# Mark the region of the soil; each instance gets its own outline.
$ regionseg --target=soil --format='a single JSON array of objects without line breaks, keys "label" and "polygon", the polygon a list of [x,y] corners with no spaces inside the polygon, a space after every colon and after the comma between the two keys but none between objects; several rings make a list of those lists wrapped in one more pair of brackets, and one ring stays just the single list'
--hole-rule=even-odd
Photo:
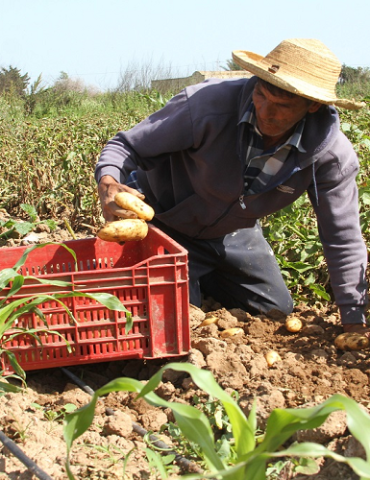
[{"label": "soil", "polygon": [[[366,409],[370,409],[369,392],[370,361],[368,350],[352,351],[337,350],[333,341],[342,331],[337,310],[334,305],[318,308],[302,305],[296,306],[293,316],[301,319],[303,327],[296,333],[288,332],[285,326],[286,317],[276,310],[266,315],[252,316],[238,309],[228,310],[206,298],[201,309],[190,306],[192,347],[188,355],[175,360],[190,363],[211,371],[220,385],[228,392],[238,391],[242,411],[249,413],[253,400],[257,400],[258,425],[263,430],[270,412],[275,408],[292,408],[316,405],[336,393],[351,397]],[[71,456],[72,469],[76,478],[149,480],[161,478],[156,468],[151,466],[145,456],[146,441],[132,428],[137,425],[158,436],[169,447],[176,447],[178,441],[160,428],[173,419],[171,411],[154,407],[141,400],[135,402],[133,393],[117,392],[102,398],[98,404],[94,421],[90,429],[75,442]],[[27,373],[27,387],[23,393],[9,394],[0,397],[0,429],[31,459],[54,480],[67,480],[65,468],[66,450],[63,434],[63,409],[70,404],[80,407],[90,401],[90,394],[80,388],[60,369],[46,369]],[[125,376],[145,381],[171,359],[131,360],[76,366],[67,368],[94,390],[115,378]],[[343,455],[365,457],[362,447],[349,433],[344,412],[334,412],[322,426],[313,430],[299,432],[292,440],[318,442]],[[207,396],[195,386],[189,377],[180,372],[167,371],[156,393],[167,400],[191,403],[196,395],[205,402]],[[287,463],[283,470],[273,478],[326,480],[333,479],[350,480],[359,478],[345,465],[323,459],[317,459],[318,471],[315,475],[302,477],[295,470],[293,464]],[[0,480],[29,480],[37,478],[5,447],[0,444]],[[60,225],[56,232],[35,231],[41,243],[50,240],[61,241],[71,239],[70,234]],[[265,355],[271,350],[277,352],[281,358],[270,366]],[[217,323],[200,326],[206,316],[217,316]],[[174,464],[169,478],[179,478],[181,467]],[[90,228],[79,231],[77,238],[94,235],[94,230]],[[24,244],[24,240],[14,238],[0,246]],[[224,330],[239,328],[234,335],[225,337]],[[195,458],[191,458],[196,470],[204,466]]]}]

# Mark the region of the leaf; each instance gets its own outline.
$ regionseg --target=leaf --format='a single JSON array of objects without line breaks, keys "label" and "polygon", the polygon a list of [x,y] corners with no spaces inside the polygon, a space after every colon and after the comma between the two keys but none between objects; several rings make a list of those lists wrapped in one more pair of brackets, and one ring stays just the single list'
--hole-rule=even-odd
[{"label": "leaf", "polygon": [[37,213],[35,207],[31,205],[25,204],[20,204],[20,206],[25,213],[30,217],[31,222],[33,222],[34,223],[37,219]]},{"label": "leaf", "polygon": [[16,294],[22,287],[24,283],[24,277],[21,275],[16,275],[13,279],[11,288],[9,290],[6,296],[6,298],[9,298],[11,296]]},{"label": "leaf", "polygon": [[13,385],[9,383],[0,381],[0,393],[1,391],[5,392],[18,393],[22,391],[22,390],[20,387]]},{"label": "leaf", "polygon": [[13,352],[7,351],[9,350],[4,350],[2,353],[6,355],[8,358],[12,367],[18,376],[25,380],[26,376],[26,375],[24,371],[21,366],[20,366],[16,357]]},{"label": "leaf", "polygon": [[287,268],[291,268],[301,273],[311,269],[315,267],[314,266],[303,262],[284,262],[284,267]]},{"label": "leaf", "polygon": [[331,299],[330,295],[328,294],[323,286],[318,284],[312,284],[310,285],[309,286],[310,290],[314,292],[318,297],[322,298],[327,301],[330,301]]},{"label": "leaf", "polygon": [[77,267],[77,258],[75,252],[65,244],[56,242],[48,242],[46,243],[33,245],[26,249],[22,255],[22,256],[19,261],[15,264],[14,269],[17,270],[22,266],[24,265],[26,261],[29,254],[30,253],[34,250],[39,248],[43,248],[48,245],[57,245],[61,247],[66,249],[72,256],[74,258],[76,271],[78,270]]},{"label": "leaf", "polygon": [[370,193],[366,192],[361,193],[363,194],[360,193],[360,201],[365,205],[369,206],[370,204]]},{"label": "leaf", "polygon": [[29,222],[16,222],[14,226],[14,230],[18,232],[21,236],[23,236],[32,231],[34,227],[34,224]]},{"label": "leaf", "polygon": [[[58,286],[65,287],[72,286],[73,284],[74,283],[59,280],[49,279],[51,278],[45,279],[41,278],[32,276],[26,276],[25,279],[31,279],[41,284],[48,285]],[[78,285],[79,287],[82,285]]]},{"label": "leaf", "polygon": [[15,269],[11,268],[7,268],[0,271],[0,290],[1,290],[6,287],[13,278],[17,275],[18,275]]},{"label": "leaf", "polygon": [[319,444],[308,442],[293,445],[285,450],[280,451],[277,453],[271,453],[272,457],[280,456],[285,457],[285,456],[312,457],[328,457],[338,462],[348,464],[356,474],[360,476],[362,480],[370,479],[370,464],[361,458],[355,457],[344,457],[334,452]]},{"label": "leaf", "polygon": [[222,402],[230,421],[235,441],[235,448],[239,456],[243,455],[253,450],[255,446],[255,434],[242,411],[235,401],[219,386],[210,371],[199,369],[193,365],[180,363],[170,363],[158,371],[149,381],[145,386],[139,396],[144,396],[147,392],[152,391],[157,387],[162,377],[163,372],[167,369],[172,369],[178,371],[185,371],[191,376],[195,384],[210,395],[218,399]]},{"label": "leaf", "polygon": [[309,458],[300,458],[299,461],[299,465],[294,468],[295,472],[304,474],[305,475],[313,475],[319,472],[320,468],[319,466],[313,459]]},{"label": "leaf", "polygon": [[148,448],[146,448],[145,451],[147,457],[151,466],[154,467],[161,477],[161,479],[167,479],[168,475],[165,467],[159,454]]}]

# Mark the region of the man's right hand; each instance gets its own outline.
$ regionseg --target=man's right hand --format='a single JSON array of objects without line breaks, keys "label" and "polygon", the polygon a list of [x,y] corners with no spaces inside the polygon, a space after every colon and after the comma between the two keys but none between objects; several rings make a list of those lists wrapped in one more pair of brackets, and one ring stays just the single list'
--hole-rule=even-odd
[{"label": "man's right hand", "polygon": [[113,177],[106,175],[101,178],[98,187],[98,191],[100,199],[103,215],[107,222],[117,220],[117,217],[124,218],[137,218],[137,215],[133,212],[129,210],[125,210],[121,208],[115,203],[114,198],[117,193],[126,191],[138,197],[142,200],[146,197],[136,190],[125,185],[118,183]]}]

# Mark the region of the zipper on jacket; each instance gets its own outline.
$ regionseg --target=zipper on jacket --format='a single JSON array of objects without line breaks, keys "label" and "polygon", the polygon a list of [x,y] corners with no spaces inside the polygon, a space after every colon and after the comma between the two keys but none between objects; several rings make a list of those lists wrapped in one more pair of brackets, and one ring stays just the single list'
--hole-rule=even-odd
[{"label": "zipper on jacket", "polygon": [[239,196],[239,202],[242,209],[245,210],[246,208],[246,206],[244,202],[244,196],[243,194]]},{"label": "zipper on jacket", "polygon": [[211,225],[203,227],[196,236],[194,236],[195,239],[199,238],[200,235],[207,229],[214,226],[215,225],[227,215],[234,204],[238,201],[240,205],[243,210],[247,208],[244,202],[244,194],[242,194],[237,198],[239,199],[234,201],[232,205],[228,207],[226,211],[214,221]]}]

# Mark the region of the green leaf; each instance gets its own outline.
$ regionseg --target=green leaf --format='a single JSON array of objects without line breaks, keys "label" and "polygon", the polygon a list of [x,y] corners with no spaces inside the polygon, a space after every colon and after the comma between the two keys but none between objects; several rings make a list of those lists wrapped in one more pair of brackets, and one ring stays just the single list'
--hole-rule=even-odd
[{"label": "green leaf", "polygon": [[18,393],[22,391],[22,390],[20,387],[13,385],[9,383],[0,381],[0,393],[1,391],[5,392]]},{"label": "green leaf", "polygon": [[25,204],[20,204],[20,206],[25,213],[30,217],[31,222],[33,222],[34,223],[37,219],[37,213],[35,207],[31,205]]},{"label": "green leaf", "polygon": [[14,226],[14,230],[16,230],[22,237],[31,231],[32,231],[35,225],[33,223],[27,222],[16,222]]},{"label": "green leaf", "polygon": [[13,278],[17,275],[18,275],[15,269],[11,268],[7,268],[0,271],[0,290],[1,290],[6,287]]},{"label": "green leaf", "polygon": [[370,193],[366,192],[362,192],[364,193],[360,194],[360,201],[365,205],[369,206],[370,204]]},{"label": "green leaf", "polygon": [[24,283],[24,277],[21,275],[16,275],[13,279],[11,288],[9,290],[6,297],[7,298],[11,297],[11,296],[16,294],[22,287]]},{"label": "green leaf", "polygon": [[237,404],[217,383],[210,371],[199,369],[193,365],[180,363],[170,363],[158,371],[149,381],[145,386],[139,396],[144,396],[147,392],[152,391],[157,387],[162,377],[163,372],[167,369],[172,369],[178,371],[185,371],[191,376],[195,384],[210,395],[218,399],[222,402],[230,421],[235,441],[235,448],[238,455],[243,455],[254,449],[255,445],[255,431],[253,431],[244,414]]},{"label": "green leaf", "polygon": [[297,465],[294,469],[295,472],[304,474],[305,475],[313,475],[319,472],[320,468],[316,462],[313,459],[309,458],[299,458],[299,465]]},{"label": "green leaf", "polygon": [[291,268],[301,273],[311,269],[315,267],[314,266],[303,262],[284,262],[284,267],[287,268]]},{"label": "green leaf", "polygon": [[145,451],[147,457],[151,466],[154,467],[161,477],[161,479],[167,479],[168,475],[165,467],[159,454],[148,448],[146,448]]},{"label": "green leaf", "polygon": [[309,286],[310,290],[314,292],[318,297],[322,298],[327,301],[330,301],[331,299],[330,295],[328,294],[323,286],[318,284],[312,284],[310,285]]},{"label": "green leaf", "polygon": [[[39,283],[45,285],[49,285],[65,287],[73,286],[73,283],[59,280],[55,280],[50,278],[46,279],[41,278],[32,276],[27,276],[26,275],[25,280],[31,279],[38,282]],[[80,286],[82,285],[77,285]]]},{"label": "green leaf", "polygon": [[358,457],[344,457],[328,449],[322,445],[308,442],[293,445],[287,449],[277,452],[271,454],[272,457],[298,456],[299,457],[328,457],[338,462],[348,464],[353,470],[353,471],[363,479],[370,479],[370,463]]},{"label": "green leaf", "polygon": [[72,256],[75,262],[75,268],[77,272],[77,258],[75,252],[65,244],[56,242],[46,242],[48,243],[33,245],[31,246],[25,250],[20,259],[15,265],[13,268],[17,270],[22,266],[24,265],[26,261],[28,256],[32,251],[36,249],[43,248],[48,245],[57,245],[61,247],[66,249]]},{"label": "green leaf", "polygon": [[6,355],[8,358],[12,367],[18,376],[25,380],[26,376],[26,375],[24,371],[21,366],[20,366],[16,357],[13,352],[11,352],[7,350],[3,350],[3,352],[2,353]]}]

